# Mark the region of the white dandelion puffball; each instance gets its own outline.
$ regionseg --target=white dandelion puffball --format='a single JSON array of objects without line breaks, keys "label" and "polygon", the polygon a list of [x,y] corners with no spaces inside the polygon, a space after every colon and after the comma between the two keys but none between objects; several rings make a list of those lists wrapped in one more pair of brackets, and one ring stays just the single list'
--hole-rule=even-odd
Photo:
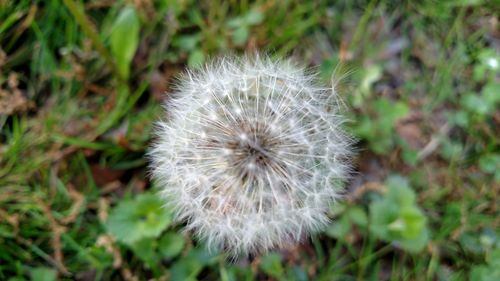
[{"label": "white dandelion puffball", "polygon": [[161,189],[166,201],[174,211],[176,220],[185,223],[185,228],[207,243],[209,248],[223,250],[233,255],[261,253],[284,244],[296,242],[325,226],[329,220],[326,213],[334,200],[338,197],[344,180],[348,175],[351,138],[340,128],[345,119],[338,113],[337,96],[333,89],[319,86],[316,75],[312,74],[288,60],[277,61],[259,56],[239,58],[222,58],[214,61],[198,71],[190,71],[180,78],[175,91],[169,95],[165,105],[167,115],[164,121],[158,122],[157,133],[158,139],[149,152],[152,176]]}]

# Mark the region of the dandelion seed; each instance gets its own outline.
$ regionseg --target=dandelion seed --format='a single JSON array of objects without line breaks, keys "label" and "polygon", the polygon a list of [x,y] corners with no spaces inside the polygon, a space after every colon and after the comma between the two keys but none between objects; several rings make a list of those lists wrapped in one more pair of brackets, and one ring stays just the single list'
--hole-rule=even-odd
[{"label": "dandelion seed", "polygon": [[321,229],[328,223],[327,211],[341,191],[343,182],[348,175],[351,139],[341,128],[344,119],[337,110],[336,93],[331,89],[319,87],[315,75],[287,60],[277,61],[257,56],[216,60],[202,70],[189,72],[180,79],[176,89],[165,103],[168,119],[159,123],[157,133],[158,139],[149,152],[152,176],[162,189],[162,195],[175,211],[175,220],[185,222],[185,228],[207,243],[211,248],[224,250],[233,255],[263,252],[287,243],[296,242]]}]

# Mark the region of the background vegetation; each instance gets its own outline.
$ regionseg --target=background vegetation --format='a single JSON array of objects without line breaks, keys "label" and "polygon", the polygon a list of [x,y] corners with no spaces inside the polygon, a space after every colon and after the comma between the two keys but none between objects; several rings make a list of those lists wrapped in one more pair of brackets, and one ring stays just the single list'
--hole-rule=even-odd
[{"label": "background vegetation", "polygon": [[[18,1],[0,0],[0,280],[11,280],[405,280],[500,280],[500,109],[500,3],[496,0],[357,1],[232,1],[72,0]],[[333,73],[342,78],[338,86],[350,119],[349,128],[360,139],[355,164],[356,171],[348,185],[345,200],[330,211],[333,221],[327,229],[300,245],[231,263],[226,261],[223,254],[205,252],[204,247],[179,230],[181,226],[172,224],[170,211],[163,209],[148,178],[144,154],[150,140],[153,123],[162,113],[161,101],[167,97],[173,77],[188,66],[195,67],[214,55],[267,49],[277,56],[292,56],[318,70],[327,83]]]}]

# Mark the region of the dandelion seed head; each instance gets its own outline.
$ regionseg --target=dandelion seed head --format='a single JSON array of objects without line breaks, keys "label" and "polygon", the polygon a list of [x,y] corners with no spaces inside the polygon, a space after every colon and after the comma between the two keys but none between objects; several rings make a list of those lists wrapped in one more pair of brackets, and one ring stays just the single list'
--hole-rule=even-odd
[{"label": "dandelion seed head", "polygon": [[160,121],[157,131],[158,138],[149,151],[152,176],[161,188],[165,200],[175,211],[176,221],[185,222],[185,229],[192,232],[211,248],[224,250],[233,255],[263,252],[290,242],[297,242],[306,236],[323,228],[328,222],[327,212],[330,206],[338,197],[349,171],[351,138],[340,128],[345,120],[339,113],[336,93],[330,88],[320,87],[315,75],[287,60],[278,61],[257,56],[215,60],[202,70],[188,72],[180,79],[176,89],[165,103],[167,117],[165,121]]}]

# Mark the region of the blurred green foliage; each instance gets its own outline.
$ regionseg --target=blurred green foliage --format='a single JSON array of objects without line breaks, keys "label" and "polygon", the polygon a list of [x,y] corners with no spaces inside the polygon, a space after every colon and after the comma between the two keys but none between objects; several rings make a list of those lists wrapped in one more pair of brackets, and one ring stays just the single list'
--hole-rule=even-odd
[{"label": "blurred green foliage", "polygon": [[111,234],[119,241],[132,246],[140,240],[148,238],[156,238],[168,227],[171,222],[171,215],[166,208],[161,207],[164,203],[157,195],[144,193],[131,200],[123,200],[110,212],[108,220],[106,222],[106,230]]},{"label": "blurred green foliage", "polygon": [[[0,2],[0,280],[435,280],[499,280],[500,242],[500,137],[500,49],[498,37],[498,1],[465,0],[427,1],[262,1],[180,1],[23,0]],[[329,226],[301,244],[232,262],[222,253],[212,253],[172,221],[171,210],[164,208],[157,189],[148,182],[145,155],[155,121],[162,116],[161,103],[173,86],[174,77],[186,67],[198,67],[214,56],[263,50],[276,57],[291,56],[319,73],[326,83],[334,83],[351,121],[345,125],[359,138],[358,153],[344,199],[332,205]]]},{"label": "blurred green foliage", "polygon": [[131,61],[137,49],[139,41],[139,34],[140,24],[138,16],[134,8],[132,7],[125,7],[120,13],[111,28],[110,43],[110,48],[118,67],[119,74],[125,79],[129,79]]},{"label": "blurred green foliage", "polygon": [[406,250],[413,252],[417,252],[421,251],[428,241],[428,230],[426,224],[426,218],[422,211],[415,205],[416,195],[410,188],[406,179],[399,177],[390,177],[386,184],[389,190],[384,198],[371,203],[370,207],[371,223],[370,227],[373,234],[381,239],[394,242]]}]

